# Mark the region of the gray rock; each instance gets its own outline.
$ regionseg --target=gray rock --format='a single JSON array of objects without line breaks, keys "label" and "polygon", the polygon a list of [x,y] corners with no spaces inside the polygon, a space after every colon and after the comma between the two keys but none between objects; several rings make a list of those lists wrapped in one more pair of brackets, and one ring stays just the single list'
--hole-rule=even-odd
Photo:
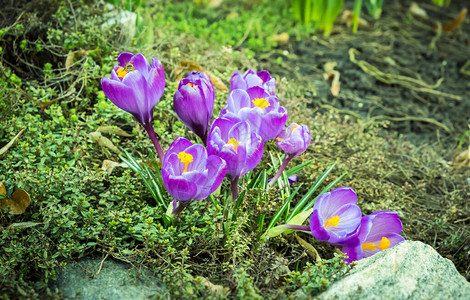
[{"label": "gray rock", "polygon": [[[114,261],[108,258],[104,262],[100,271],[101,256],[100,257],[85,258],[76,262],[69,263],[64,269],[58,271],[58,278],[53,284],[53,288],[57,288],[61,292],[65,299],[95,300],[102,299],[127,299],[137,300],[144,299],[169,299],[170,295],[166,289],[152,274],[149,270],[142,270],[135,268],[128,264]],[[100,270],[97,276],[98,269]]]},{"label": "gray rock", "polygon": [[451,261],[439,255],[431,246],[415,241],[405,241],[390,249],[383,251],[373,256],[359,261],[348,276],[331,285],[327,291],[319,295],[320,299],[439,299],[470,299],[470,284],[464,277],[460,275]]},{"label": "gray rock", "polygon": [[129,45],[136,32],[136,25],[137,15],[133,12],[127,11],[116,7],[108,3],[106,7],[107,12],[103,15],[106,20],[101,26],[102,31],[105,33],[112,29],[112,28],[116,26],[120,29],[119,37],[118,38],[120,43],[124,46]]}]

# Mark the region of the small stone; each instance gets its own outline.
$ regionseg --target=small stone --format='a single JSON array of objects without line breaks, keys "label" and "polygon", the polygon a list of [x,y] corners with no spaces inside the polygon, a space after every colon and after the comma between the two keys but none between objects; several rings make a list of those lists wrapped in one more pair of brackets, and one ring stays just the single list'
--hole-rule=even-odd
[{"label": "small stone", "polygon": [[58,271],[58,278],[53,284],[53,288],[57,288],[61,293],[64,299],[78,299],[82,300],[103,299],[130,299],[134,300],[158,298],[163,299],[169,298],[169,292],[161,282],[153,276],[152,272],[135,268],[128,264],[114,261],[109,258],[105,260],[100,268],[102,260],[101,256],[82,259],[78,261],[69,263],[64,269]]}]

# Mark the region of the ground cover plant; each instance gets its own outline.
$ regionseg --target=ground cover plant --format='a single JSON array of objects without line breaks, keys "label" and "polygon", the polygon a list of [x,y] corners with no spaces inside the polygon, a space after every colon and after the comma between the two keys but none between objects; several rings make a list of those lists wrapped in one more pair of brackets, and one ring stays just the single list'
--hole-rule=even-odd
[{"label": "ground cover plant", "polygon": [[[127,7],[138,14],[135,38],[126,35],[129,24],[105,25],[120,10],[96,1],[43,1],[37,6],[22,1],[4,8],[0,25],[0,96],[0,146],[3,150],[17,134],[26,129],[0,156],[0,180],[5,183],[5,196],[12,199],[17,188],[28,193],[32,201],[22,214],[12,214],[8,206],[2,207],[0,218],[0,244],[1,296],[10,298],[60,296],[53,283],[58,269],[84,256],[96,254],[151,269],[176,297],[194,298],[201,297],[287,297],[301,292],[313,296],[325,289],[350,269],[332,246],[301,232],[266,238],[267,229],[282,226],[299,213],[296,208],[299,203],[310,204],[317,196],[336,187],[351,187],[358,196],[357,203],[369,222],[397,215],[374,217],[373,211],[394,210],[403,223],[403,238],[426,242],[453,261],[461,274],[469,278],[469,164],[451,162],[469,146],[468,133],[468,19],[452,32],[436,32],[432,17],[444,25],[456,17],[463,5],[455,0],[444,10],[425,0],[418,3],[432,18],[427,19],[409,13],[409,3],[385,3],[379,20],[367,19],[369,27],[360,28],[355,36],[346,25],[336,23],[328,39],[324,39],[307,25],[296,26],[291,9],[284,1],[235,1],[233,5],[213,7],[189,1],[148,1]],[[153,113],[153,127],[161,147],[165,152],[178,137],[203,146],[206,133],[210,140],[223,135],[224,128],[237,125],[226,121],[217,126],[198,129],[192,120],[186,122],[174,104],[177,90],[184,97],[188,85],[184,78],[194,69],[209,74],[214,85],[214,120],[230,98],[230,79],[236,70],[268,70],[276,83],[276,96],[288,113],[289,122],[308,127],[312,141],[304,153],[290,156],[279,140],[264,141],[264,154],[255,168],[242,175],[233,167],[231,180],[222,181],[220,189],[203,201],[192,201],[170,221],[165,211],[172,200],[157,177],[161,168],[153,140],[133,116],[112,104],[103,92],[101,80],[110,75],[121,52],[143,53],[147,58],[157,57],[164,68],[166,84]],[[339,95],[333,96],[329,80],[324,80],[327,62],[336,62],[335,70],[341,72]],[[269,181],[286,159],[285,173],[279,172],[280,182]],[[361,233],[371,248],[377,249],[381,241],[367,241],[367,233]],[[278,137],[287,141],[295,124]],[[286,43],[277,38],[285,32],[290,40]],[[308,244],[316,249],[318,256],[309,254]],[[297,174],[297,181],[289,185],[288,177]],[[231,187],[237,178],[238,198]],[[308,226],[307,222],[290,226]]]}]

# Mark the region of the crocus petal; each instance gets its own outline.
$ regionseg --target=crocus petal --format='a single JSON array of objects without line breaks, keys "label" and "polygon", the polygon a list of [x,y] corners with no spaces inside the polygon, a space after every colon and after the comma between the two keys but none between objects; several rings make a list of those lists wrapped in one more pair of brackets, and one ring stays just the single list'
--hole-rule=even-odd
[{"label": "crocus petal", "polygon": [[270,73],[266,70],[261,71],[257,72],[257,76],[263,81],[261,82],[265,83],[272,79],[271,78]]},{"label": "crocus petal", "polygon": [[258,86],[254,86],[246,90],[251,100],[258,98],[268,98],[269,96],[269,95],[262,87]]},{"label": "crocus petal", "polygon": [[212,155],[208,157],[207,163],[208,173],[208,177],[210,180],[210,186],[209,194],[206,195],[206,197],[210,194],[217,190],[226,174],[226,168],[227,166],[225,162],[219,157],[215,155]]},{"label": "crocus petal", "polygon": [[249,88],[257,86],[261,86],[263,83],[262,79],[257,75],[255,74],[247,74],[245,77],[246,85],[247,83],[247,88]]},{"label": "crocus petal", "polygon": [[138,53],[132,57],[130,63],[132,63],[134,70],[138,71],[143,74],[143,76],[147,79],[150,68],[149,62],[148,61],[142,54]]},{"label": "crocus petal", "polygon": [[131,88],[134,92],[135,96],[134,100],[139,108],[138,114],[139,118],[135,115],[133,116],[143,124],[147,124],[151,121],[152,117],[152,113],[153,105],[151,108],[148,104],[148,92],[147,83],[143,75],[139,72],[131,72],[126,75],[123,79],[122,83]]},{"label": "crocus petal", "polygon": [[184,201],[193,200],[197,193],[197,188],[196,184],[187,181],[183,179],[178,177],[174,177],[170,176],[166,185],[167,190],[172,197],[180,201]]},{"label": "crocus petal", "polygon": [[189,163],[188,167],[188,171],[197,170],[203,170],[206,168],[207,160],[208,155],[207,154],[206,150],[203,145],[198,144],[194,144],[184,150],[184,152],[189,154],[193,156],[193,161]]},{"label": "crocus petal", "polygon": [[182,122],[192,131],[196,134],[200,136],[204,135],[206,132],[210,118],[206,109],[204,109],[205,105],[204,100],[199,89],[190,86],[184,85],[178,89],[175,93],[174,98],[174,107],[175,111]]},{"label": "crocus petal", "polygon": [[262,117],[262,121],[259,128],[258,133],[262,137],[263,141],[267,141],[276,138],[282,130],[285,125],[287,121],[288,116],[287,115],[287,111],[280,110],[281,113],[277,114],[268,114]]},{"label": "crocus petal", "polygon": [[369,231],[368,236],[380,235],[381,233],[386,232],[401,233],[403,227],[401,222],[397,213],[393,211],[378,211],[371,214],[370,215],[374,224],[373,228]]},{"label": "crocus petal", "polygon": [[229,95],[227,101],[227,110],[236,114],[243,108],[247,107],[250,108],[252,103],[251,104],[250,98],[247,92],[243,90],[239,89],[235,90],[233,90]]},{"label": "crocus petal", "polygon": [[250,144],[252,151],[248,152],[247,155],[247,163],[246,161],[247,168],[247,172],[248,172],[254,169],[259,163],[260,162],[263,155],[264,149],[264,144],[261,138],[258,134],[252,132],[251,136],[251,140]]},{"label": "crocus petal", "polygon": [[230,90],[232,91],[236,89],[241,89],[246,90],[247,88],[246,83],[242,75],[238,70],[234,72],[231,78],[231,88]]},{"label": "crocus petal", "polygon": [[119,55],[117,59],[118,62],[121,67],[125,67],[126,64],[129,63],[134,55],[134,54],[127,52],[126,52],[119,54]]},{"label": "crocus petal", "polygon": [[330,237],[330,235],[326,229],[324,228],[324,224],[321,223],[324,223],[320,219],[318,210],[314,209],[310,221],[310,228],[313,235],[316,239],[323,241],[328,241]]},{"label": "crocus petal", "polygon": [[158,59],[152,57],[152,67],[150,71],[147,79],[149,91],[149,106],[153,107],[159,101],[163,94],[165,86],[165,76],[163,71],[163,67]]},{"label": "crocus petal", "polygon": [[342,206],[329,217],[339,216],[340,220],[337,226],[331,230],[338,231],[353,232],[359,225],[361,221],[362,213],[360,208],[355,204],[351,203]]},{"label": "crocus petal", "polygon": [[178,138],[174,140],[174,141],[170,146],[166,152],[163,164],[165,164],[165,162],[169,157],[173,153],[177,155],[181,152],[184,152],[184,150],[192,145],[193,145],[190,141],[182,137],[178,137]]},{"label": "crocus petal", "polygon": [[107,97],[112,102],[121,109],[130,113],[134,115],[134,116],[139,122],[143,123],[145,120],[144,116],[141,112],[141,100],[137,99],[134,89],[132,87],[128,86],[121,82],[112,80],[106,77],[101,80],[103,91]]},{"label": "crocus petal", "polygon": [[332,216],[335,211],[340,207],[347,204],[352,203],[357,203],[357,196],[355,192],[351,188],[347,187],[341,187],[335,189],[330,192],[320,195],[315,204],[313,208],[321,210],[321,217],[326,221],[328,218],[328,216]]},{"label": "crocus petal", "polygon": [[363,253],[361,245],[355,245],[351,246],[345,246],[340,250],[348,256],[348,258],[344,259],[348,264],[354,261],[355,261],[359,260],[363,258]]},{"label": "crocus petal", "polygon": [[[405,240],[403,237],[396,233],[385,233],[373,239],[368,238],[364,241],[361,243],[372,243],[376,245],[380,243],[383,237],[387,238],[390,243],[388,247],[388,249]],[[376,249],[372,250],[363,251],[363,257],[369,257],[383,250],[377,247]]]}]

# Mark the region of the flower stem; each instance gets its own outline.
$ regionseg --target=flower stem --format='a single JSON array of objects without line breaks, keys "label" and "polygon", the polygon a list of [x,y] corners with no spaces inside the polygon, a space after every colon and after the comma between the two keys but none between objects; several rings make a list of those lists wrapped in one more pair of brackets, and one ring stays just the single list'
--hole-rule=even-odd
[{"label": "flower stem", "polygon": [[272,187],[277,181],[287,166],[291,159],[287,154],[281,165],[275,176],[273,178],[268,184],[268,188]]},{"label": "flower stem", "polygon": [[237,178],[231,181],[232,200],[235,204],[237,200],[239,195],[238,192],[238,178]]},{"label": "flower stem", "polygon": [[161,164],[163,164],[164,153],[160,145],[153,127],[152,123],[148,123],[150,124],[145,124],[144,127],[147,132],[148,135],[152,141],[157,152],[160,160]]},{"label": "flower stem", "polygon": [[173,209],[171,214],[174,216],[178,215],[181,211],[189,205],[190,201],[178,201],[178,203],[177,207]]},{"label": "flower stem", "polygon": [[298,231],[302,231],[304,232],[311,233],[311,231],[310,226],[296,225],[287,224],[279,226],[282,227]]}]

